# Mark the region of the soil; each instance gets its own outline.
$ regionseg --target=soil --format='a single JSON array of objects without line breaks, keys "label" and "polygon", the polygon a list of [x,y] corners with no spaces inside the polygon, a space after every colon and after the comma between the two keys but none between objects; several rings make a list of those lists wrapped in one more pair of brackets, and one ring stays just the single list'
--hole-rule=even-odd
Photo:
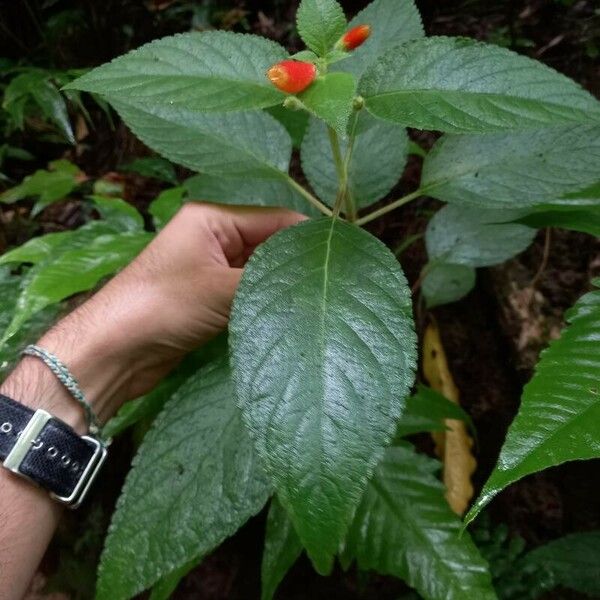
[{"label": "soil", "polygon": [[[480,487],[493,467],[507,429],[517,410],[523,385],[530,377],[540,351],[561,330],[565,310],[590,288],[591,277],[600,275],[600,241],[584,234],[556,230],[539,233],[533,245],[520,256],[498,267],[478,270],[476,288],[464,300],[433,310],[464,407],[471,414],[478,432],[476,487]],[[593,93],[600,97],[600,21],[597,2],[581,0],[508,0],[493,2],[466,0],[417,0],[428,35],[464,35],[503,44],[539,59],[580,82]],[[600,528],[600,496],[599,461],[567,464],[527,478],[511,486],[492,503],[489,511],[494,522],[507,523],[512,534],[522,536],[532,547],[571,532]],[[53,50],[55,63],[69,67],[96,65],[148,40],[174,32],[174,25],[161,18],[160,2],[149,2],[157,9],[151,12],[141,3],[105,1],[106,10],[99,11],[92,1],[81,3],[98,44],[80,44],[76,35],[58,41]],[[260,597],[260,565],[265,517],[263,513],[252,520],[183,580],[174,597],[181,600],[253,600]],[[396,600],[409,590],[393,578],[337,571],[329,578],[318,577],[304,557],[289,572],[277,595],[278,600],[332,600]],[[237,0],[221,11],[220,22],[272,37],[292,48],[299,42],[290,31],[297,2]],[[103,176],[127,160],[148,152],[121,125],[112,131],[98,114],[105,126],[91,131],[74,160],[92,177]],[[424,198],[371,224],[369,228],[394,250],[409,235],[423,232],[429,215],[440,203]],[[41,229],[50,231],[79,225],[78,203],[62,204],[45,214]],[[128,199],[143,210],[157,193],[156,184],[129,174],[125,179]],[[417,281],[426,259],[424,244],[420,239],[403,252],[400,259],[411,285]],[[37,58],[35,31],[13,7],[6,7],[6,23],[21,23],[21,37],[33,60]],[[411,156],[404,179],[391,196],[414,189],[420,173],[420,159]],[[106,486],[104,522],[124,474],[123,470],[113,473]],[[22,241],[38,231],[18,229],[9,233],[4,243]],[[411,132],[411,136],[426,148],[434,142],[434,135]],[[115,31],[116,22],[137,25],[129,37]],[[344,1],[348,15],[360,10],[366,2]],[[428,317],[421,306],[416,315],[420,332]],[[560,591],[546,596],[550,598],[577,598],[576,594]],[[4,48],[6,56],[23,54],[22,48]],[[40,152],[45,161],[54,158],[45,145]],[[126,442],[122,442],[124,454],[131,451]],[[47,560],[46,568],[51,571],[54,562]]]}]

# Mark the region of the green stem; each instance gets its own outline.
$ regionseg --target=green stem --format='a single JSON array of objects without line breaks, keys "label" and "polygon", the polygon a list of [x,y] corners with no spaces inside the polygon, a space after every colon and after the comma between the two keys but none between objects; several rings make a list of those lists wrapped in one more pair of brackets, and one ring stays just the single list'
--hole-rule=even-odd
[{"label": "green stem", "polygon": [[375,219],[380,217],[397,208],[421,196],[423,196],[426,188],[420,188],[406,195],[377,210],[371,212],[356,221],[357,225],[361,226]]},{"label": "green stem", "polygon": [[[335,203],[334,211],[335,213],[335,207],[341,208],[341,204],[340,202],[342,189],[345,185],[344,178],[344,164],[342,158],[338,135],[332,127],[328,126],[327,128],[333,156],[335,166],[338,178],[339,187],[338,188],[338,192]],[[339,203],[340,207],[338,207]]]},{"label": "green stem", "polygon": [[344,159],[343,170],[345,186],[344,187],[343,192],[345,203],[345,211],[350,221],[356,221],[356,209],[354,201],[348,187],[348,176],[350,163],[354,147],[356,135],[356,130],[358,119],[358,111],[355,111],[352,118],[353,120],[350,132],[348,145]]},{"label": "green stem", "polygon": [[288,184],[296,190],[300,194],[311,204],[316,208],[322,213],[327,216],[332,216],[332,211],[325,205],[301,185],[295,181],[291,176],[287,176],[287,180]]}]

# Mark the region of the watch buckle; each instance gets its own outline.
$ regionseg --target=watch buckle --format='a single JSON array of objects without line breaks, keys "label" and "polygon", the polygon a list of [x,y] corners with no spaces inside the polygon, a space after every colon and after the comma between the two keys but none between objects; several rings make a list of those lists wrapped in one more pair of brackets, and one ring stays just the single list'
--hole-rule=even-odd
[{"label": "watch buckle", "polygon": [[69,496],[60,496],[50,492],[51,497],[57,501],[66,505],[72,509],[76,509],[81,505],[98,474],[107,457],[107,448],[102,442],[95,438],[90,436],[83,436],[80,438],[95,446],[94,452],[75,487]]},{"label": "watch buckle", "polygon": [[[94,446],[94,452],[73,490],[69,496],[60,496],[50,492],[50,496],[57,501],[73,509],[78,508],[85,498],[92,484],[96,478],[107,456],[107,448],[102,442],[92,436],[81,436],[83,440]],[[18,437],[17,441],[3,462],[3,467],[23,478],[30,480],[31,479],[20,471],[21,465],[48,421],[54,417],[47,412],[38,408]]]}]

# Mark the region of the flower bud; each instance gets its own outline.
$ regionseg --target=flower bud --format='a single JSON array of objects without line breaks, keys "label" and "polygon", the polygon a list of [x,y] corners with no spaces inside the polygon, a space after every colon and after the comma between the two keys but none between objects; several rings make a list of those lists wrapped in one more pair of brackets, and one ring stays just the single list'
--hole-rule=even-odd
[{"label": "flower bud", "polygon": [[367,40],[371,33],[371,26],[363,24],[353,28],[344,34],[337,44],[338,47],[347,51],[350,51],[355,49],[361,45]]},{"label": "flower bud", "polygon": [[307,62],[292,60],[283,60],[271,67],[267,72],[267,76],[272,83],[281,90],[288,93],[295,94],[300,92],[307,88],[315,79],[317,72],[315,65],[311,63]]}]

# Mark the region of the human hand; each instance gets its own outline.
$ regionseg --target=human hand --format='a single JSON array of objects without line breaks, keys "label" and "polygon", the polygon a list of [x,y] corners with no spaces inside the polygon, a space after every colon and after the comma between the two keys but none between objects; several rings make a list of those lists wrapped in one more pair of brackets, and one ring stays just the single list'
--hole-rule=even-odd
[{"label": "human hand", "polygon": [[[279,229],[292,225],[304,219],[303,215],[284,209],[223,206],[199,203],[186,204],[140,255],[90,299],[65,318],[39,341],[39,345],[56,354],[72,371],[101,421],[107,420],[123,402],[149,391],[186,353],[211,339],[226,327],[231,303],[245,263],[255,247]],[[57,398],[53,397],[49,411],[73,424],[81,424],[81,412],[72,399]],[[54,378],[35,358],[25,358],[23,362],[45,379]]]}]

